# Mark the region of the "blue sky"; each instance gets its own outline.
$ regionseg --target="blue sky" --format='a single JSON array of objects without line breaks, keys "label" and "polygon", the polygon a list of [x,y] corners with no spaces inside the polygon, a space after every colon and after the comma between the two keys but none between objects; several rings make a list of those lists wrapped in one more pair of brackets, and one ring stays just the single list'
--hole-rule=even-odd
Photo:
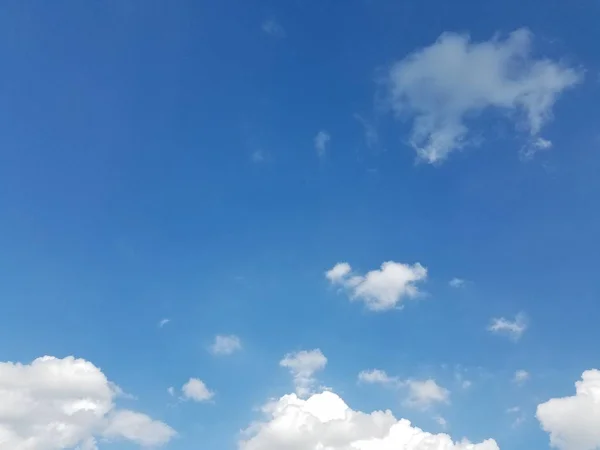
[{"label": "blue sky", "polygon": [[[116,409],[138,411],[178,433],[163,432],[166,449],[214,448],[251,450],[315,448],[313,444],[272,444],[264,437],[269,423],[255,408],[294,391],[293,374],[309,377],[306,398],[327,386],[356,411],[390,410],[428,432],[478,442],[493,438],[501,449],[550,448],[550,436],[561,450],[600,449],[600,434],[578,439],[577,417],[600,418],[600,411],[565,417],[537,406],[568,395],[584,411],[589,397],[575,396],[575,382],[598,365],[598,277],[600,168],[598,19],[600,6],[597,1],[414,1],[379,0],[317,1],[124,1],[6,1],[1,8],[0,209],[0,370],[26,371],[37,357],[52,355],[70,371],[71,355],[86,361],[129,395],[114,394],[115,407],[106,414],[115,425]],[[75,427],[79,437],[66,447],[40,443],[32,450],[73,448],[95,434],[100,449],[129,449],[144,441],[121,422],[103,433]],[[240,347],[227,356],[210,351],[216,336],[238,336]],[[182,388],[191,379],[201,380],[214,396],[197,401]],[[437,386],[419,406],[409,400],[417,383],[430,380]],[[359,373],[376,369],[390,378],[359,382]],[[263,421],[253,441],[238,434],[256,420]],[[325,276],[340,262],[351,266],[340,278]],[[0,425],[27,438],[28,434],[0,416]],[[398,273],[384,272],[383,262],[397,263]],[[530,375],[519,384],[513,378],[519,369]],[[427,271],[415,277],[416,263]],[[281,366],[286,355],[296,363]]]}]

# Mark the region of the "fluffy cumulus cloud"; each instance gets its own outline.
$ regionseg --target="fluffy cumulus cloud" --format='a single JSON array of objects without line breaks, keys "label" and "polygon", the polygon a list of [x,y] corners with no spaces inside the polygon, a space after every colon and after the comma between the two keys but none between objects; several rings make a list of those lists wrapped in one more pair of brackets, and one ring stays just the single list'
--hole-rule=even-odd
[{"label": "fluffy cumulus cloud", "polygon": [[538,134],[551,116],[554,103],[562,92],[580,81],[582,75],[576,70],[549,59],[536,59],[531,55],[532,35],[526,28],[513,31],[505,40],[497,37],[485,42],[472,42],[468,36],[451,33],[442,34],[435,43],[408,56],[391,67],[387,78],[388,96],[391,107],[399,117],[410,117],[414,119],[410,142],[421,160],[431,163],[442,161],[453,151],[465,146],[469,141],[468,120],[489,109],[521,113],[535,149],[541,143]]},{"label": "fluffy cumulus cloud", "polygon": [[182,386],[182,392],[184,399],[191,400],[197,402],[205,402],[211,400],[215,395],[206,385],[203,381],[197,378],[190,378],[188,382]]},{"label": "fluffy cumulus cloud", "polygon": [[116,409],[114,401],[121,391],[118,387],[109,381],[101,370],[86,360],[69,357],[62,359],[46,356],[27,364],[7,362],[0,363],[0,450],[57,450],[77,448],[84,450],[96,449],[96,438],[115,440],[127,440],[143,446],[158,446],[166,443],[177,433],[167,425],[138,412]]},{"label": "fluffy cumulus cloud", "polygon": [[241,341],[239,337],[234,335],[217,335],[213,343],[210,348],[211,352],[216,355],[230,355],[236,351],[241,350],[242,346]]},{"label": "fluffy cumulus cloud", "polygon": [[352,300],[359,300],[364,302],[368,309],[375,311],[382,311],[397,308],[404,298],[413,298],[419,295],[417,283],[424,281],[427,277],[427,269],[418,263],[411,265],[389,261],[383,263],[380,269],[371,271],[363,275],[353,273],[350,265],[344,262],[336,264],[332,269],[326,272],[326,278],[334,285],[339,286],[347,290]]},{"label": "fluffy cumulus cloud", "polygon": [[503,317],[499,318],[493,318],[487,330],[496,334],[504,335],[515,341],[519,340],[527,329],[528,325],[527,317],[522,313],[518,313],[514,320],[510,320]]},{"label": "fluffy cumulus cloud", "polygon": [[327,359],[320,349],[315,349],[310,351],[301,351],[287,354],[280,362],[280,366],[288,369],[293,376],[296,392],[300,397],[304,397],[310,394],[316,382],[315,373],[324,369],[327,363]]},{"label": "fluffy cumulus cloud", "polygon": [[550,442],[552,446],[561,450],[596,450],[600,448],[600,370],[588,370],[582,374],[582,379],[576,383],[576,392],[574,396],[552,399],[538,406],[536,415],[542,427],[550,436]]},{"label": "fluffy cumulus cloud", "polygon": [[415,427],[407,420],[395,418],[390,411],[379,411],[368,413],[351,410],[339,396],[332,392],[322,392],[304,400],[293,394],[287,395],[264,407],[265,419],[251,425],[244,433],[244,438],[239,444],[239,450],[404,450],[500,450],[495,441],[491,439],[478,443],[471,443],[466,440],[454,442],[448,434],[432,434]]}]

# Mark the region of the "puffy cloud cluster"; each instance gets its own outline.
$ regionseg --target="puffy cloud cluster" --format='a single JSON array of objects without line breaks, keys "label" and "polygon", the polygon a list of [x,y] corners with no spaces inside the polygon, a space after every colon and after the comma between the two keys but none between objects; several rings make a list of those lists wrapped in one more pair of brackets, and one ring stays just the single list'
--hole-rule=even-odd
[{"label": "puffy cloud cluster", "polygon": [[96,450],[96,438],[123,439],[145,446],[158,446],[166,443],[177,433],[167,425],[138,412],[116,409],[114,401],[121,390],[109,381],[99,368],[86,360],[69,357],[62,359],[46,356],[27,364],[0,362],[0,450],[60,450],[78,447],[82,450]]},{"label": "puffy cloud cluster", "polygon": [[574,396],[552,399],[538,406],[536,415],[543,429],[550,434],[551,445],[561,450],[596,450],[600,448],[600,370],[586,370],[582,375],[581,380],[575,383],[576,391]]},{"label": "puffy cloud cluster", "polygon": [[263,421],[252,424],[245,432],[244,438],[239,444],[239,450],[434,450],[499,450],[497,443],[491,439],[478,443],[471,443],[465,440],[455,443],[448,434],[431,434],[411,425],[410,421],[403,419],[397,420],[390,411],[379,411],[368,413],[351,410],[339,396],[332,392],[325,392],[311,396],[305,400],[298,398],[295,394],[287,395],[263,408],[267,418]]},{"label": "puffy cloud cluster", "polygon": [[410,144],[416,149],[419,158],[430,163],[442,161],[453,151],[467,145],[469,131],[465,120],[490,109],[524,113],[525,121],[533,142],[530,152],[551,146],[550,142],[539,138],[538,133],[551,116],[554,103],[562,92],[580,81],[581,75],[578,71],[548,59],[534,59],[531,53],[532,35],[527,29],[520,29],[513,32],[504,40],[497,37],[485,42],[472,42],[469,36],[446,32],[432,45],[415,52],[392,66],[387,77],[388,97],[391,107],[397,115],[414,118]]},{"label": "puffy cloud cluster", "polygon": [[427,279],[427,269],[418,263],[411,265],[389,261],[383,263],[380,269],[371,271],[363,275],[353,273],[350,265],[345,262],[336,264],[333,268],[326,272],[326,278],[334,285],[340,286],[348,290],[351,300],[360,300],[364,302],[368,309],[375,311],[382,311],[397,308],[404,298],[415,298],[420,292],[416,284]]}]

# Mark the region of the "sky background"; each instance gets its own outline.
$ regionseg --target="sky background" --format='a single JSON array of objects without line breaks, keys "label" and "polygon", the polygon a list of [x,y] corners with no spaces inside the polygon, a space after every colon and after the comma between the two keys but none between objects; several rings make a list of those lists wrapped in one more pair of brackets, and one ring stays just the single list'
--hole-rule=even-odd
[{"label": "sky background", "polygon": [[[600,107],[599,2],[590,0],[568,1],[313,0],[123,1],[4,1],[0,9],[0,360],[27,363],[42,355],[74,356],[91,361],[133,398],[118,402],[169,424],[180,434],[165,447],[176,450],[196,448],[236,449],[237,433],[257,417],[256,406],[294,390],[288,371],[278,365],[286,353],[319,348],[329,361],[317,377],[356,410],[389,409],[431,433],[444,431],[434,418],[442,414],[454,439],[495,439],[502,449],[548,448],[548,437],[535,417],[535,406],[551,398],[571,395],[583,371],[598,366],[600,284],[597,272],[600,220]],[[398,119],[382,105],[382,74],[412,52],[433,45],[443,32],[465,33],[478,43],[523,27],[532,31],[532,58],[550,58],[581,73],[580,83],[560,94],[540,135],[554,144],[526,162],[520,155],[529,138],[513,115],[492,111],[471,115],[466,124],[479,143],[453,152],[439,165],[418,161],[409,141],[411,118]],[[374,312],[330,284],[324,274],[338,262],[348,262],[359,274],[378,269],[385,260],[424,265],[429,272],[418,299],[407,299],[402,310]],[[356,382],[359,371],[376,368],[403,379],[434,379],[451,392],[451,403],[423,411],[407,407],[400,392]],[[178,389],[191,377],[201,378],[216,395],[211,402],[183,402],[166,392],[171,385]],[[518,341],[487,331],[493,317],[513,319],[523,311],[529,326]],[[216,356],[208,350],[216,335],[239,335],[243,349],[228,356]],[[531,378],[520,387],[511,381],[516,370],[527,370]],[[521,406],[525,420],[517,427],[507,408]],[[314,139],[321,130],[330,137],[320,153]],[[119,442],[100,447],[119,450],[136,447]],[[455,276],[466,281],[459,289],[448,285]],[[473,383],[464,390],[457,374]]]}]

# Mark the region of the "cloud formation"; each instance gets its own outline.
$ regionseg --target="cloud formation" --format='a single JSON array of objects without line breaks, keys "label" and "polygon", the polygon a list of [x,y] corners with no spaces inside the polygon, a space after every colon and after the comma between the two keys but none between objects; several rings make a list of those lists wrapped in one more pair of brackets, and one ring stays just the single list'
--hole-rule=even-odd
[{"label": "cloud formation", "polygon": [[493,319],[488,327],[488,331],[492,332],[492,333],[504,335],[517,342],[522,337],[528,326],[528,322],[526,316],[522,313],[518,313],[514,321],[512,321],[503,317]]},{"label": "cloud formation", "polygon": [[527,371],[523,370],[519,370],[515,372],[513,379],[513,383],[518,384],[516,385],[521,385],[528,381],[530,377],[530,375]]},{"label": "cloud formation", "polygon": [[211,352],[216,355],[230,355],[235,352],[241,350],[242,346],[241,341],[239,337],[235,335],[216,335],[213,343],[210,348]]},{"label": "cloud formation", "polygon": [[60,450],[78,447],[82,450],[96,450],[96,438],[125,440],[144,446],[156,446],[167,444],[177,433],[167,425],[138,412],[116,408],[114,402],[121,390],[107,379],[101,370],[88,361],[71,357],[60,359],[45,355],[29,364],[6,362],[0,363],[0,450]]},{"label": "cloud formation", "polygon": [[409,390],[409,394],[405,403],[409,406],[424,410],[429,408],[436,403],[449,403],[450,392],[436,383],[432,378],[427,380],[409,380],[405,383]]},{"label": "cloud formation", "polygon": [[554,398],[537,406],[536,416],[543,429],[550,434],[550,442],[552,446],[561,450],[597,450],[600,446],[600,370],[594,369],[584,372],[580,381],[575,382],[576,392],[574,396],[559,398]]},{"label": "cloud formation", "polygon": [[456,277],[449,281],[449,286],[455,288],[460,288],[464,286],[465,284],[465,280],[460,278],[456,278]]},{"label": "cloud formation", "polygon": [[206,402],[212,399],[215,395],[206,385],[203,381],[197,378],[190,378],[188,382],[182,386],[182,390],[183,398],[187,400],[191,400],[197,402]]},{"label": "cloud formation", "polygon": [[384,311],[399,307],[403,299],[417,297],[420,293],[416,284],[425,280],[427,276],[427,269],[418,263],[411,265],[389,261],[383,263],[380,269],[371,271],[364,275],[354,274],[350,265],[345,262],[336,264],[333,268],[326,272],[326,278],[334,285],[342,287],[348,292],[351,300],[359,300],[364,302],[367,308],[373,311]]},{"label": "cloud formation", "polygon": [[316,381],[314,377],[315,373],[323,369],[327,363],[327,359],[319,348],[308,351],[301,351],[287,354],[280,362],[280,366],[288,369],[293,377],[297,395],[301,397],[304,397],[312,393],[312,390]]},{"label": "cloud formation", "polygon": [[262,30],[267,34],[273,37],[282,39],[286,37],[286,32],[282,25],[273,19],[268,19],[263,22],[261,26]]},{"label": "cloud formation", "polygon": [[325,156],[327,148],[331,139],[331,137],[329,133],[323,130],[318,132],[314,139],[314,144],[317,151],[318,156],[321,158]]},{"label": "cloud formation", "polygon": [[245,430],[244,437],[239,444],[239,450],[314,450],[318,449],[337,450],[431,450],[435,449],[452,450],[499,450],[497,443],[491,439],[473,444],[466,440],[454,442],[448,434],[432,434],[415,427],[406,419],[397,420],[390,411],[377,411],[370,413],[351,410],[339,396],[332,392],[322,392],[304,400],[293,394],[287,395],[268,405],[263,410],[266,416],[263,421],[257,422]]},{"label": "cloud formation", "polygon": [[518,113],[524,115],[524,123],[533,142],[541,142],[538,135],[544,125],[551,117],[554,103],[562,92],[578,83],[582,77],[579,71],[548,59],[536,59],[531,55],[532,35],[526,28],[513,31],[505,40],[497,36],[488,41],[474,43],[469,36],[452,33],[442,34],[434,44],[413,53],[392,66],[387,76],[387,97],[391,107],[398,117],[408,117],[413,119],[410,143],[416,151],[419,159],[429,163],[441,162],[452,152],[469,144],[469,130],[466,120],[476,117],[485,111],[494,109],[513,114]]}]

